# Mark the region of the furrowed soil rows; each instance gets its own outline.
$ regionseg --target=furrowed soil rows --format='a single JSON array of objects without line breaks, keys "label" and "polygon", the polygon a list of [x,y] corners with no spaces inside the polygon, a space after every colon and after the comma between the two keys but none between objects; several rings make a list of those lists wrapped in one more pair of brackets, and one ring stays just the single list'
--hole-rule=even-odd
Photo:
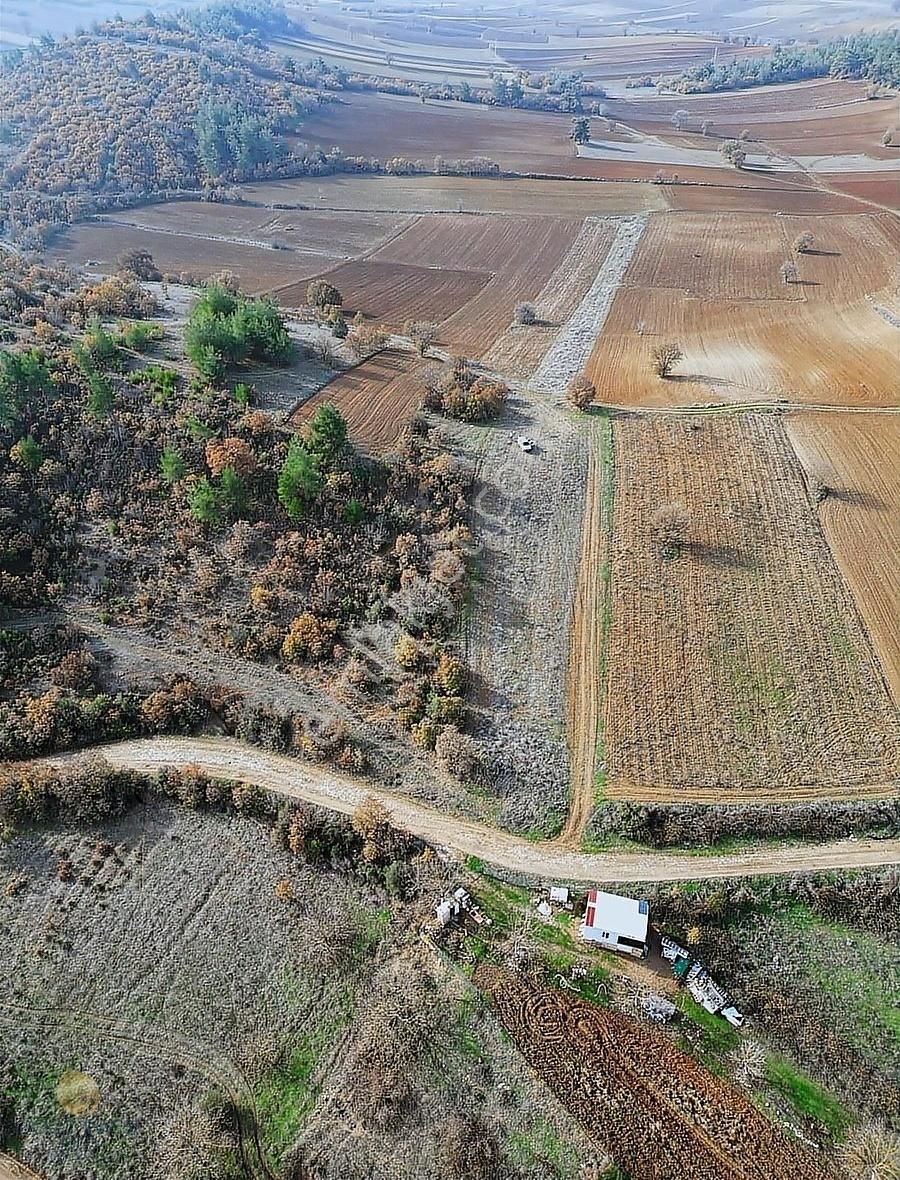
[{"label": "furrowed soil rows", "polygon": [[900,773],[900,722],[853,600],[824,537],[800,468],[780,418],[750,414],[736,417],[617,420],[614,431],[616,482],[612,563],[612,605],[606,723],[611,798],[715,799],[723,792],[777,790],[787,799],[816,783],[820,792],[864,790],[869,784],[888,782]]},{"label": "furrowed soil rows", "polygon": [[594,282],[599,269],[603,266],[616,234],[617,223],[589,217],[557,269],[534,300],[539,323],[527,326],[511,324],[496,341],[484,359],[486,364],[498,371],[514,376],[527,377],[539,363]]},{"label": "furrowed soil rows", "polygon": [[[651,406],[786,399],[824,404],[885,406],[896,401],[896,330],[875,311],[872,302],[895,282],[896,254],[894,221],[886,214],[863,214],[853,217],[748,217],[740,214],[705,217],[676,213],[651,219],[651,227],[633,259],[587,368],[604,401]],[[652,351],[658,344],[677,341],[685,355],[672,380],[661,381],[652,370]],[[799,280],[784,284],[778,272],[798,232],[808,229],[814,236],[814,251],[795,257]],[[735,250],[751,235],[758,235],[743,250],[740,260]]]},{"label": "furrowed soil rows", "polygon": [[826,1180],[826,1168],[762,1114],[743,1093],[678,1049],[669,1039],[611,1011],[553,989],[540,988],[501,968],[481,965],[474,980],[491,997],[501,1021],[530,1065],[591,1134],[635,1180],[785,1180]]},{"label": "furrowed soil rows", "polygon": [[[468,270],[430,268],[371,259],[347,263],[324,273],[343,295],[345,312],[351,316],[358,312],[398,329],[409,317],[427,320],[442,321],[474,298],[490,282],[491,274]],[[280,301],[290,306],[305,306],[307,284],[303,282],[280,288],[277,293]]]},{"label": "furrowed soil rows", "polygon": [[382,455],[392,448],[403,428],[422,403],[424,389],[422,375],[425,364],[416,360],[410,353],[388,349],[339,375],[321,391],[302,405],[291,418],[291,424],[298,430],[311,418],[320,404],[328,401],[338,408],[347,422],[350,438],[358,448],[369,454]]},{"label": "furrowed soil rows", "polygon": [[900,470],[900,416],[797,414],[787,419],[787,431],[812,486],[828,489],[819,511],[825,533],[851,589],[880,656],[896,702],[900,704]]}]

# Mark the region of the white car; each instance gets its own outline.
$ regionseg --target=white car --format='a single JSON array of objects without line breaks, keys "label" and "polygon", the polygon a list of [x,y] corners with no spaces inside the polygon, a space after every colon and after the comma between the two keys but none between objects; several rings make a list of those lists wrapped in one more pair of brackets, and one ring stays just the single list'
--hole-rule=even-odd
[{"label": "white car", "polygon": [[536,444],[532,438],[521,434],[517,439],[518,445],[523,452],[530,453],[535,450]]}]

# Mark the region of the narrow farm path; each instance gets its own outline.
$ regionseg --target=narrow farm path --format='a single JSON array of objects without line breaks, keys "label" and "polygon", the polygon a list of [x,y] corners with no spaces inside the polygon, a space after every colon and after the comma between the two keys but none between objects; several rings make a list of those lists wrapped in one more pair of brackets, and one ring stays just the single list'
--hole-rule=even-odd
[{"label": "narrow farm path", "polygon": [[570,805],[567,819],[558,839],[562,847],[579,847],[594,805],[594,780],[599,710],[601,706],[600,682],[600,564],[603,559],[602,496],[603,473],[594,430],[589,436],[586,498],[583,517],[582,539],[570,637],[570,649],[567,676],[567,704],[571,767]]},{"label": "narrow farm path", "polygon": [[[842,840],[825,844],[763,848],[737,854],[693,856],[650,852],[580,853],[550,843],[540,844],[478,823],[450,815],[322,767],[315,767],[225,738],[201,737],[169,737],[131,740],[93,748],[112,765],[146,773],[192,765],[213,777],[252,784],[270,792],[349,815],[365,799],[372,796],[388,809],[394,822],[429,842],[500,867],[545,879],[579,882],[671,881],[855,868],[900,864],[900,840]],[[69,753],[33,761],[31,767],[70,766],[84,754]]]},{"label": "narrow farm path", "polygon": [[0,1151],[0,1180],[43,1180],[38,1174],[6,1153]]}]

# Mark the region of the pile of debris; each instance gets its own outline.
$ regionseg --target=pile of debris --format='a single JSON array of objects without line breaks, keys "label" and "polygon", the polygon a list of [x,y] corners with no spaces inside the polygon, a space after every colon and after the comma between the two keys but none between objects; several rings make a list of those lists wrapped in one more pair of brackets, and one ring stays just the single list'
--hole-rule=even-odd
[{"label": "pile of debris", "polygon": [[667,937],[662,935],[661,941],[662,957],[672,964],[673,975],[682,982],[695,1002],[711,1014],[719,1014],[735,1027],[742,1027],[745,1017],[729,1001],[726,993],[712,978],[699,960],[692,959],[688,951]]}]

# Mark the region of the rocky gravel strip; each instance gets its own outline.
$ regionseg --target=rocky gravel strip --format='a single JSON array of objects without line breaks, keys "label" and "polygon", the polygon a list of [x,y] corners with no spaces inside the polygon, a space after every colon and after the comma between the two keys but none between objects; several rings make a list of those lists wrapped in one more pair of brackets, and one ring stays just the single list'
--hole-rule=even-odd
[{"label": "rocky gravel strip", "polygon": [[573,377],[582,371],[604,326],[617,291],[634,254],[647,223],[645,217],[630,217],[622,219],[615,239],[593,284],[548,351],[529,383],[531,390],[546,394],[563,391]]}]

